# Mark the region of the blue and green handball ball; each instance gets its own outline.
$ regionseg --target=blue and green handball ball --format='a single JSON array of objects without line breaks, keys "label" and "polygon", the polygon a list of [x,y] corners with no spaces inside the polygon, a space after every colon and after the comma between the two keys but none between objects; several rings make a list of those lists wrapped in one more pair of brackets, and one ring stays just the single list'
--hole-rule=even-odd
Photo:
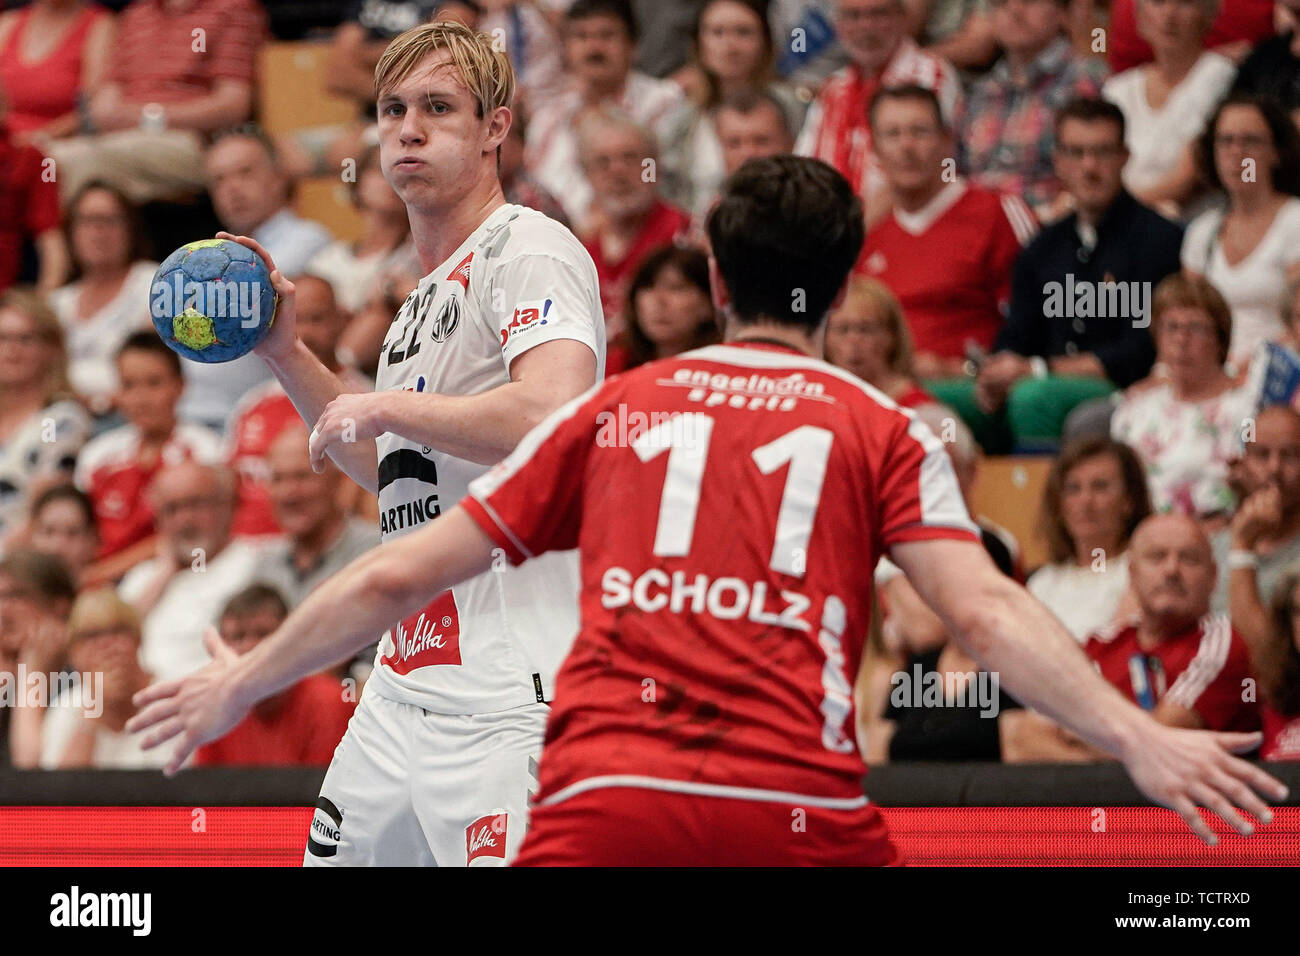
[{"label": "blue and green handball ball", "polygon": [[264,339],[273,323],[278,300],[269,273],[260,255],[229,239],[206,239],[185,244],[166,258],[156,272],[150,293],[150,313],[157,331],[167,345],[183,357],[205,363],[229,362],[246,354]]}]

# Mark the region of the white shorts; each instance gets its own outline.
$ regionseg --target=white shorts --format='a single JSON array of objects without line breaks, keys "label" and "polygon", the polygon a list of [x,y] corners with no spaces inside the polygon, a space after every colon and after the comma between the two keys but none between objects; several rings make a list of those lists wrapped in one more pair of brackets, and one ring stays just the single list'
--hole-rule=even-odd
[{"label": "white shorts", "polygon": [[321,787],[304,857],[304,866],[427,866],[506,865],[514,856],[523,838],[549,707],[542,703],[496,713],[475,715],[443,715],[391,700],[368,690],[361,700],[335,753]]}]

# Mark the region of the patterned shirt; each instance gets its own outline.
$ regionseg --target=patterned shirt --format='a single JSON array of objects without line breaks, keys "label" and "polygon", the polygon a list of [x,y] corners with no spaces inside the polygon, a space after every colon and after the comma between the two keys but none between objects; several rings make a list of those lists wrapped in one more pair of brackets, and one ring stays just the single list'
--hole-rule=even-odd
[{"label": "patterned shirt", "polygon": [[1101,59],[1075,57],[1067,40],[1062,36],[1030,62],[1021,77],[1014,76],[1006,56],[999,59],[990,72],[973,86],[958,125],[958,164],[978,185],[1023,197],[1032,207],[1038,208],[1053,202],[1061,188],[1053,169],[1054,117],[1059,108],[1076,96],[1098,96],[1108,68]]},{"label": "patterned shirt", "polygon": [[195,0],[183,11],[157,0],[136,0],[119,15],[116,47],[107,81],[119,84],[124,100],[173,104],[211,93],[218,80],[231,79],[253,84],[258,51],[267,35],[267,16],[261,5],[250,0]]}]

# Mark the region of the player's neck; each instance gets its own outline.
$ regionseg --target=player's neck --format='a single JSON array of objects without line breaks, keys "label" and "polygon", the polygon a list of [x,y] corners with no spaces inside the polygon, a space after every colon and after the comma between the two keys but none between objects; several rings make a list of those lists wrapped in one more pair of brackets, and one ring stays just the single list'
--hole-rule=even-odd
[{"label": "player's neck", "polygon": [[813,356],[821,354],[815,336],[799,328],[773,321],[762,321],[740,324],[733,320],[729,325],[724,341],[730,343],[759,342],[766,344],[785,346],[807,355]]},{"label": "player's neck", "polygon": [[1161,643],[1183,633],[1195,624],[1195,620],[1185,620],[1181,618],[1163,618],[1145,614],[1137,627],[1136,639],[1140,649],[1147,653],[1154,651]]},{"label": "player's neck", "polygon": [[409,208],[411,233],[424,273],[428,274],[453,254],[476,229],[506,201],[498,179],[494,177],[484,182],[483,187],[463,196],[449,206],[423,209]]}]

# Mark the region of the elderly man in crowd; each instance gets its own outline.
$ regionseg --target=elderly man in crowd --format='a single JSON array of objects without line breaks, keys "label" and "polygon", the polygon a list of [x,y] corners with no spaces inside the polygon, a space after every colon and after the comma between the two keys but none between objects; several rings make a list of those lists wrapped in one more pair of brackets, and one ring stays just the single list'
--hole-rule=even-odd
[{"label": "elderly man in crowd", "polygon": [[[1147,518],[1136,530],[1130,548],[1130,579],[1138,610],[1136,618],[1093,635],[1083,648],[1105,678],[1123,694],[1162,723],[1172,726],[1247,733],[1260,727],[1255,696],[1245,693],[1253,673],[1248,647],[1225,615],[1209,613],[1217,570],[1209,540],[1194,520],[1183,515],[1161,514]],[[1097,760],[1103,756],[1058,726],[1032,712],[1003,714],[1002,738],[1004,761]]]},{"label": "elderly man in crowd", "polygon": [[118,588],[122,598],[135,607],[142,620],[141,664],[158,680],[169,680],[190,673],[210,660],[203,639],[205,629],[216,624],[219,612],[227,598],[253,581],[259,565],[259,550],[241,540],[232,540],[230,533],[235,487],[233,474],[227,469],[188,461],[161,470],[148,488],[158,536],[158,554],[129,571]]}]

